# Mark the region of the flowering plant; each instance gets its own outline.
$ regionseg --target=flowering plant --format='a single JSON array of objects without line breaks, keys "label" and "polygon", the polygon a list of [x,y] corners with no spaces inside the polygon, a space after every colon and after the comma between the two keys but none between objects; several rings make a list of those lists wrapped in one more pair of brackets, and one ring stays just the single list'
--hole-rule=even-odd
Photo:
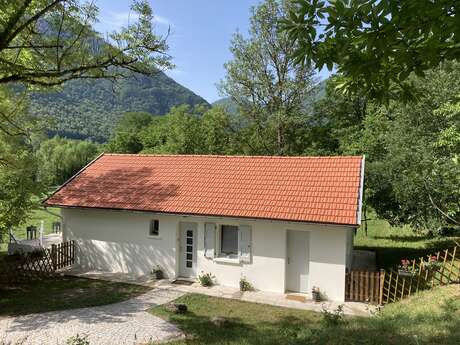
[{"label": "flowering plant", "polygon": [[411,261],[407,259],[402,259],[400,264],[398,267],[398,271],[400,275],[409,275],[413,276],[416,275],[416,269],[415,271],[413,267],[411,267]]},{"label": "flowering plant", "polygon": [[442,263],[438,260],[437,256],[430,256],[427,262],[424,263],[424,265],[426,268],[426,269],[435,271],[442,267]]}]

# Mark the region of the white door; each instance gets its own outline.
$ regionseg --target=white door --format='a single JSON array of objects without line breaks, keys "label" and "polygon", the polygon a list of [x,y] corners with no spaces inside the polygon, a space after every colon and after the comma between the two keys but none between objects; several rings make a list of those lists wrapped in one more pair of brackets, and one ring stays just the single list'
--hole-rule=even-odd
[{"label": "white door", "polygon": [[180,223],[180,257],[179,261],[180,269],[180,277],[196,277],[196,249],[197,227],[197,223]]},{"label": "white door", "polygon": [[287,247],[286,270],[286,290],[297,292],[308,292],[309,253],[309,232],[305,231],[299,231],[287,230]]}]

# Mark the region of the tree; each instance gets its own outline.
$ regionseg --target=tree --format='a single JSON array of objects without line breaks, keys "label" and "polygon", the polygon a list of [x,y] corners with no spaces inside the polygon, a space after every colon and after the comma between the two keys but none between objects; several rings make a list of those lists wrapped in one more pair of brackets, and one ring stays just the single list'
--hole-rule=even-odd
[{"label": "tree", "polygon": [[[12,227],[16,226],[24,221],[36,201],[32,197],[39,195],[43,192],[44,188],[43,184],[38,181],[36,177],[38,168],[38,163],[33,154],[34,137],[29,133],[35,133],[37,125],[25,115],[23,110],[26,104],[20,100],[13,98],[8,90],[4,87],[0,87],[0,186],[0,240],[5,233]],[[2,116],[6,113],[11,114],[7,119]]]},{"label": "tree", "polygon": [[140,134],[141,141],[144,148],[142,152],[151,153],[166,153],[189,154],[198,154],[203,152],[203,134],[201,130],[201,115],[206,111],[206,106],[199,106],[192,108],[186,104],[178,107],[173,107],[167,115],[155,118],[149,126],[143,130]]},{"label": "tree", "polygon": [[414,86],[408,78],[412,72],[422,77],[426,71],[437,67],[442,61],[457,60],[460,56],[460,28],[458,14],[460,7],[459,1],[443,0],[430,1],[410,0],[401,1],[385,0],[340,0],[334,1],[312,0],[295,0],[295,4],[282,24],[284,30],[297,45],[294,55],[296,62],[321,69],[325,66],[330,70],[336,68],[338,73],[344,77],[341,86],[346,91],[355,93],[364,90],[369,98],[381,100],[396,99],[411,99],[414,95]]},{"label": "tree", "polygon": [[129,112],[124,114],[114,131],[107,145],[107,149],[109,152],[124,153],[137,153],[143,150],[143,145],[139,136],[140,132],[152,122],[153,117],[151,114],[144,112]]},{"label": "tree", "polygon": [[39,147],[36,154],[39,163],[38,176],[38,180],[46,186],[53,186],[60,185],[66,181],[97,156],[100,150],[99,145],[86,141],[66,139],[57,136],[53,138],[42,142]]},{"label": "tree", "polygon": [[[338,127],[332,130],[338,133],[338,154],[366,154],[366,203],[374,208],[378,216],[387,220],[392,224],[410,224],[414,229],[425,230],[435,230],[445,225],[460,224],[460,212],[458,200],[460,199],[460,166],[458,161],[460,136],[460,118],[458,109],[460,90],[460,69],[458,63],[445,63],[440,67],[426,72],[427,78],[411,77],[411,81],[420,90],[421,95],[417,101],[410,102],[392,101],[386,106],[368,103],[362,122],[338,122]],[[342,104],[335,114],[343,119],[349,119],[354,110]]]},{"label": "tree", "polygon": [[[160,37],[154,33],[152,9],[146,0],[134,1],[131,9],[138,20],[132,22],[117,32],[113,32],[104,38],[94,31],[92,26],[97,20],[97,8],[93,2],[83,4],[76,0],[20,0],[16,1],[0,0],[0,93],[4,97],[0,97],[0,181],[4,187],[0,193],[0,235],[8,228],[22,222],[34,204],[33,199],[39,199],[45,189],[36,172],[38,163],[33,151],[33,137],[44,128],[36,127],[33,120],[27,117],[27,93],[32,88],[58,86],[69,80],[78,79],[108,78],[113,80],[134,73],[140,73],[150,75],[171,66],[165,37]],[[25,92],[20,96],[13,95],[5,89],[18,83],[25,87]]]},{"label": "tree", "polygon": [[285,33],[279,30],[279,21],[285,17],[290,7],[290,1],[267,0],[258,6],[253,8],[250,23],[250,37],[246,40],[241,33],[236,33],[233,38],[230,49],[233,55],[233,60],[225,64],[227,75],[221,83],[220,88],[224,96],[228,96],[238,107],[239,113],[245,117],[246,122],[245,127],[249,128],[247,135],[243,137],[247,145],[252,148],[250,154],[293,154],[294,150],[290,145],[304,124],[304,104],[312,89],[312,70],[304,65],[295,64],[291,57],[298,47]]},{"label": "tree", "polygon": [[92,26],[97,20],[98,9],[93,2],[81,4],[78,0],[22,0],[16,1],[0,0],[0,85],[18,81],[28,85],[53,86],[72,79],[91,78],[116,78],[124,75],[125,71],[137,72],[145,74],[157,73],[158,69],[171,67],[170,58],[166,53],[168,47],[164,38],[155,34],[153,30],[153,11],[146,0],[134,1],[132,7],[133,17],[138,16],[138,20],[127,24],[120,32],[111,32],[105,40],[93,30]]}]

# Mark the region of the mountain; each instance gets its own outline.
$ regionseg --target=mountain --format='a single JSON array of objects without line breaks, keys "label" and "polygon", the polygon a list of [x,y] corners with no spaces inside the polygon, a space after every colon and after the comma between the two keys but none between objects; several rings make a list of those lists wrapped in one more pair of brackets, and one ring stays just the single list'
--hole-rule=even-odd
[{"label": "mountain", "polygon": [[95,79],[73,80],[66,83],[58,90],[43,92],[35,92],[30,95],[30,107],[31,113],[38,117],[50,120],[49,136],[57,134],[68,138],[89,139],[99,142],[106,142],[122,113],[130,111],[145,111],[155,115],[165,115],[172,106],[187,104],[192,106],[200,104],[208,104],[205,100],[163,73],[159,73],[153,76],[136,75],[132,77],[114,82],[102,79]]}]

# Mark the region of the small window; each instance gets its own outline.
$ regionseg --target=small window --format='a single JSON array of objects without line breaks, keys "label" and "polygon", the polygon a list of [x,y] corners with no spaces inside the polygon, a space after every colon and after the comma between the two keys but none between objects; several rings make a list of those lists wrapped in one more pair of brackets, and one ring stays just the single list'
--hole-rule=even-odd
[{"label": "small window", "polygon": [[149,235],[152,236],[158,236],[159,234],[159,220],[151,220],[150,222],[150,226]]},{"label": "small window", "polygon": [[220,253],[229,256],[238,254],[238,227],[230,225],[222,225],[221,230],[221,248]]}]

